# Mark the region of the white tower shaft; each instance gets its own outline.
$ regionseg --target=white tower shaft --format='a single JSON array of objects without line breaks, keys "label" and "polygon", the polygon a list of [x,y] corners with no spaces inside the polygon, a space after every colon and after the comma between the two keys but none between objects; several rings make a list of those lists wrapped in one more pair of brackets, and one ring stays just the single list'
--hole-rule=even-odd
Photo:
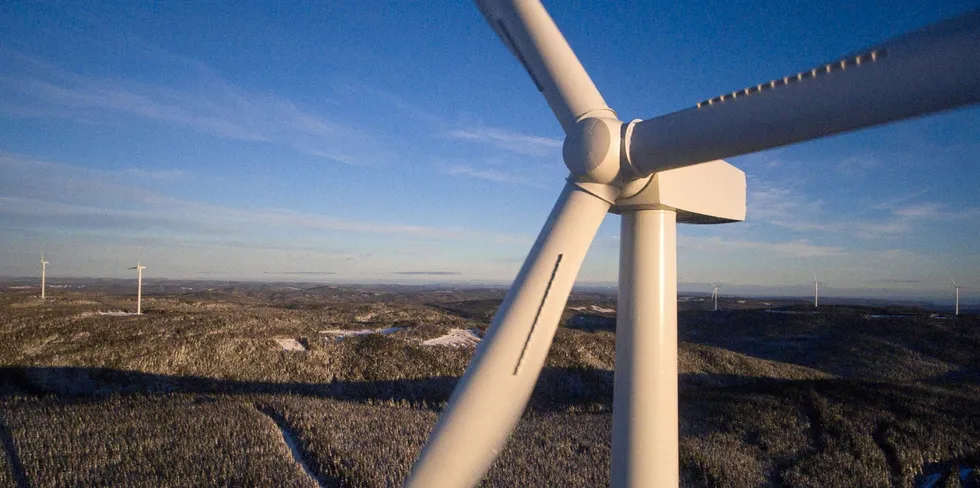
[{"label": "white tower shaft", "polygon": [[959,292],[960,288],[959,286],[955,286],[955,315],[959,316]]},{"label": "white tower shaft", "polygon": [[41,280],[41,298],[42,300],[46,298],[45,292],[46,280],[46,265],[48,263],[44,261],[42,256],[41,267],[42,267]]},{"label": "white tower shaft", "polygon": [[815,289],[814,302],[814,307],[818,307],[819,301],[819,282],[815,280],[814,285]]},{"label": "white tower shaft", "polygon": [[138,265],[137,269],[138,275],[138,285],[137,308],[137,314],[140,315],[141,313],[141,297],[142,277],[142,273],[143,267]]},{"label": "white tower shaft", "polygon": [[617,488],[679,486],[679,436],[677,354],[676,215],[674,210],[628,210],[622,214],[620,270],[617,321],[612,440],[612,467],[611,486]]}]

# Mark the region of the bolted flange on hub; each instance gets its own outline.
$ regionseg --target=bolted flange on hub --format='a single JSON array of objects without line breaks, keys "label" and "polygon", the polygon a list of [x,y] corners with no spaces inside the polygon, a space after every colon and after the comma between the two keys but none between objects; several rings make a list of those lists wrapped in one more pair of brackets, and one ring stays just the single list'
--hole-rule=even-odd
[{"label": "bolted flange on hub", "polygon": [[563,160],[577,182],[620,185],[622,136],[623,122],[613,118],[587,117],[577,122],[571,130],[567,131],[562,150]]}]

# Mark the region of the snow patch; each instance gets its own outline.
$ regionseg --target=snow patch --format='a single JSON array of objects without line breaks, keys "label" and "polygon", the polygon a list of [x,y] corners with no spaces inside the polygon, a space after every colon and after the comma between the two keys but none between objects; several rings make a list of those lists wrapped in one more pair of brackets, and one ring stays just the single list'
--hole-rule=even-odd
[{"label": "snow patch", "polygon": [[332,339],[336,342],[340,342],[349,337],[356,336],[368,335],[372,334],[389,335],[404,329],[404,327],[388,327],[390,328],[374,329],[346,330],[342,329],[322,330],[319,334],[324,334],[328,339]]},{"label": "snow patch", "polygon": [[591,310],[602,313],[615,313],[616,311],[615,309],[611,308],[606,308],[596,305],[590,305]]},{"label": "snow patch", "polygon": [[114,311],[107,312],[96,312],[97,315],[110,316],[135,316],[140,315],[134,312]]},{"label": "snow patch", "polygon": [[445,335],[432,339],[423,342],[422,345],[427,346],[444,346],[456,348],[462,348],[475,347],[481,340],[478,329],[457,329],[453,328]]},{"label": "snow patch", "polygon": [[284,351],[288,351],[303,352],[307,351],[306,347],[296,340],[291,338],[281,338],[279,339],[274,339],[275,342],[281,346]]},{"label": "snow patch", "polygon": [[355,315],[354,320],[360,323],[368,322],[375,318],[377,314],[374,312],[367,312],[367,313]]},{"label": "snow patch", "polygon": [[569,310],[578,311],[585,311],[587,308],[583,306],[572,306],[574,307],[569,307],[568,306]]}]

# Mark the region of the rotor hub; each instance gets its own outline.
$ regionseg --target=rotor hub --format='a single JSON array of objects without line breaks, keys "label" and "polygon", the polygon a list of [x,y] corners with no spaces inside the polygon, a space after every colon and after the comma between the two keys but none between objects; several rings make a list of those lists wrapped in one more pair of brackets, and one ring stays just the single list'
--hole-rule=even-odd
[{"label": "rotor hub", "polygon": [[578,121],[567,133],[562,150],[564,162],[577,181],[584,182],[621,185],[620,181],[622,149],[622,121],[612,118],[588,117]]}]

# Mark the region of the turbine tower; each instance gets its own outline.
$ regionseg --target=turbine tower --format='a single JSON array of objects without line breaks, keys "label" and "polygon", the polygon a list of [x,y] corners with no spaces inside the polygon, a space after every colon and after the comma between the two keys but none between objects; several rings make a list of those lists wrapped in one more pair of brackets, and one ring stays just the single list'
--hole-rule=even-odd
[{"label": "turbine tower", "polygon": [[955,315],[958,316],[959,314],[959,297],[960,287],[952,277],[950,274],[950,279],[953,285],[955,292]]},{"label": "turbine tower", "polygon": [[137,262],[139,263],[135,266],[127,269],[133,270],[137,270],[138,280],[137,308],[137,315],[141,315],[141,298],[142,276],[142,270],[147,268],[141,264],[141,260]]},{"label": "turbine tower", "polygon": [[46,261],[45,262],[43,253],[42,251],[40,260],[41,268],[41,298],[43,301],[46,297],[45,293],[46,279],[46,265],[50,263]]},{"label": "turbine tower", "polygon": [[819,301],[819,286],[821,282],[819,281],[815,272],[812,272],[814,280],[814,308],[818,307]]},{"label": "turbine tower", "polygon": [[718,311],[718,297],[719,289],[721,285],[717,285],[713,282],[709,284],[713,287],[712,296],[712,298],[714,302],[714,311]]},{"label": "turbine tower", "polygon": [[745,174],[721,159],[980,102],[980,9],[816,67],[699,102],[691,108],[647,120],[622,122],[608,105],[539,0],[475,0],[490,26],[528,73],[566,133],[562,154],[570,175],[529,254],[406,481],[406,488],[466,487],[478,484],[517,424],[539,376],[576,275],[607,211],[622,215],[612,434],[612,487],[665,487],[679,485],[677,339],[676,223],[708,224],[741,221],[745,215]]}]

